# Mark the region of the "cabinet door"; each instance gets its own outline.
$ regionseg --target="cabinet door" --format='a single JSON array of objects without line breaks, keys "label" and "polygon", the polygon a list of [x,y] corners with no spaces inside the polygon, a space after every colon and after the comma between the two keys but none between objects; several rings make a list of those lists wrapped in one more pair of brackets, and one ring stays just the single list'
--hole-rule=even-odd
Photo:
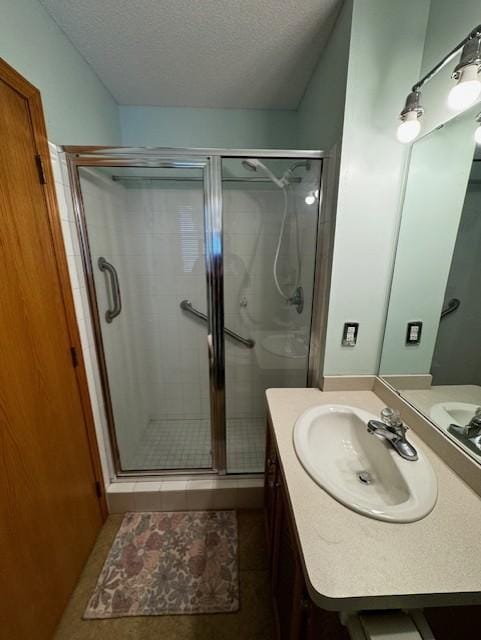
[{"label": "cabinet door", "polygon": [[291,527],[290,518],[284,488],[280,481],[281,477],[279,473],[276,501],[276,511],[272,569],[272,584],[275,610],[278,632],[278,639],[283,640],[301,640],[304,626],[308,602],[305,597],[304,581],[297,550],[296,542]]},{"label": "cabinet door", "polygon": [[276,512],[276,504],[278,477],[278,470],[277,455],[271,426],[268,420],[267,432],[265,471],[265,479],[264,500],[267,536],[269,558],[272,558],[274,542],[274,536]]},{"label": "cabinet door", "polygon": [[301,637],[302,640],[349,640],[350,636],[346,628],[341,623],[337,612],[327,611],[319,608],[312,603],[306,593],[306,608],[305,623]]},{"label": "cabinet door", "polygon": [[295,532],[294,523],[291,519],[286,491],[280,470],[277,470],[275,486],[275,509],[273,526],[271,566],[271,575],[275,614],[277,626],[277,639],[282,640],[350,640],[347,631],[342,625],[337,613],[323,610],[314,605],[309,596],[302,569]]}]

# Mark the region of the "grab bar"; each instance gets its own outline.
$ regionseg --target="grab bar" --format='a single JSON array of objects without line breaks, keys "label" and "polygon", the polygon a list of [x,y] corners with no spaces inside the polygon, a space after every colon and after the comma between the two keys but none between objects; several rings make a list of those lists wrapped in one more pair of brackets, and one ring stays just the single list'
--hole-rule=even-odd
[{"label": "grab bar", "polygon": [[122,307],[121,296],[118,275],[114,266],[103,257],[99,257],[97,264],[100,270],[109,274],[111,283],[111,289],[113,301],[113,307],[105,312],[105,318],[107,323],[111,323],[115,317],[116,317],[120,314]]},{"label": "grab bar", "polygon": [[[208,321],[207,315],[194,308],[189,300],[182,300],[180,304],[180,308],[185,311],[198,318],[204,321]],[[243,337],[228,328],[224,328],[225,334],[229,336],[238,342],[251,349],[255,346],[255,341],[251,339]]]},{"label": "grab bar", "polygon": [[458,309],[461,303],[460,299],[455,298],[451,298],[448,302],[446,307],[442,310],[441,315],[441,319],[452,313]]}]

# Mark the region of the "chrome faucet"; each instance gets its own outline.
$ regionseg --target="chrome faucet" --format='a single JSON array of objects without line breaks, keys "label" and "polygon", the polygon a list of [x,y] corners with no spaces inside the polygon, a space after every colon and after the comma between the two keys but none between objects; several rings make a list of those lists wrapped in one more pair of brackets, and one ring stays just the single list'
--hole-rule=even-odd
[{"label": "chrome faucet", "polygon": [[462,426],[454,424],[450,424],[449,428],[457,434],[465,438],[473,438],[481,434],[481,407],[476,408],[475,414],[466,426]]},{"label": "chrome faucet", "polygon": [[[391,408],[387,407],[381,411],[381,421],[375,420],[370,420],[367,426],[368,432],[388,441],[400,456],[405,459],[411,461],[416,461],[418,458],[417,450],[408,442],[405,435],[408,428],[401,420],[399,412]],[[481,425],[481,415],[480,417],[480,427]]]}]

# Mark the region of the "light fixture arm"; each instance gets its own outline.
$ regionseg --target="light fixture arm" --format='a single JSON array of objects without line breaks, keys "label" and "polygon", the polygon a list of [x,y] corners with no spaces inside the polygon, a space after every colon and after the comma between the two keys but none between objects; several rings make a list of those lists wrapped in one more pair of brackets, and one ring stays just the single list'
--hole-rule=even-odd
[{"label": "light fixture arm", "polygon": [[[412,87],[412,92],[418,92],[420,88],[438,74],[440,70],[446,66],[465,46],[470,40],[477,40],[479,44],[481,41],[481,25],[479,25],[471,31],[464,39],[445,56],[427,73]],[[462,60],[460,64],[455,70],[455,74],[459,72],[458,67],[463,66],[470,63],[468,60]],[[477,62],[473,59],[471,63],[475,64]],[[479,54],[479,45],[476,48]],[[479,65],[481,62],[480,58],[478,63]]]},{"label": "light fixture arm", "polygon": [[400,119],[404,120],[409,113],[415,113],[418,118],[423,115],[424,111],[423,107],[420,104],[420,98],[421,94],[419,90],[413,91],[407,96],[404,108],[400,114]]}]

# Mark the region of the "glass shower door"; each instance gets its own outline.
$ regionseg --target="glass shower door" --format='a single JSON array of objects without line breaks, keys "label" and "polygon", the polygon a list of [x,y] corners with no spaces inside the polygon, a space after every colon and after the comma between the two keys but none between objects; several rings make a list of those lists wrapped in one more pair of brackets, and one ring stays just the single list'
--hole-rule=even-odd
[{"label": "glass shower door", "polygon": [[90,256],[87,268],[93,284],[98,347],[111,434],[120,472],[211,469],[213,465],[210,406],[209,362],[207,350],[207,302],[204,215],[204,168],[190,167],[185,161],[179,165],[161,168],[126,166],[78,167],[84,217],[84,237],[88,242]]},{"label": "glass shower door", "polygon": [[225,360],[227,473],[247,473],[262,472],[264,467],[265,427],[265,389],[272,387],[306,387],[307,383],[312,306],[317,241],[321,160],[266,158],[224,158],[222,165],[224,239],[224,278],[225,326],[243,338],[225,335]]}]

